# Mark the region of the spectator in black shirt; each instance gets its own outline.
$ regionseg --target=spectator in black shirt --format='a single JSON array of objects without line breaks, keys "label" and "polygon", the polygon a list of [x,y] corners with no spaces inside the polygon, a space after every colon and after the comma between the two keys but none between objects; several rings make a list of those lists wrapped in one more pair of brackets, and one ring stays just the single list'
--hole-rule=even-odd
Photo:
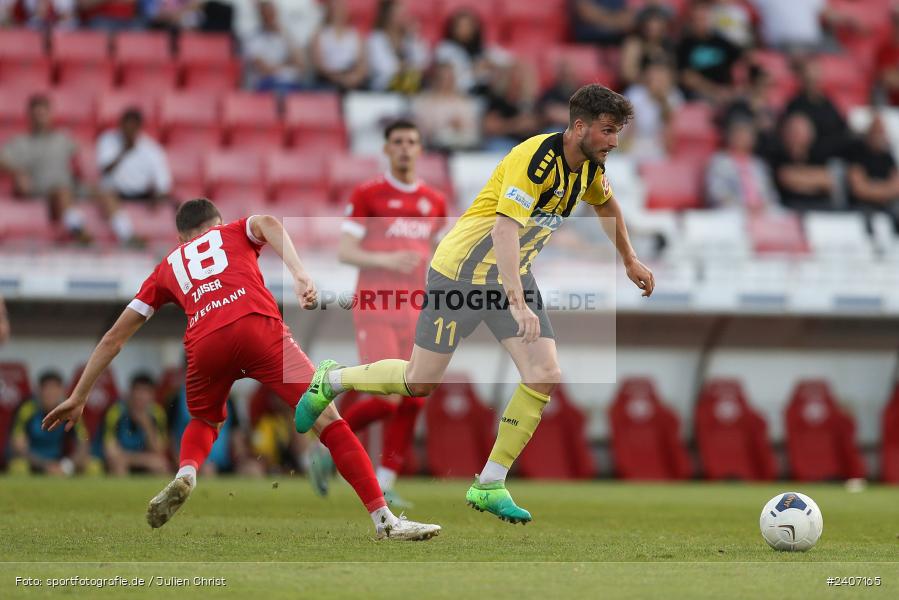
[{"label": "spectator in black shirt", "polygon": [[741,57],[741,50],[714,30],[710,6],[707,1],[701,0],[691,6],[688,30],[677,47],[677,58],[681,84],[690,99],[704,99],[717,104],[725,103],[732,98],[734,91],[732,73],[734,66]]},{"label": "spectator in black shirt", "polygon": [[541,121],[541,126],[547,131],[555,132],[566,129],[569,123],[569,100],[579,87],[573,65],[567,60],[562,60],[558,63],[554,83],[540,98],[538,104],[538,110]]},{"label": "spectator in black shirt", "polygon": [[850,138],[847,124],[838,110],[825,93],[821,85],[821,77],[820,68],[814,61],[804,61],[798,68],[802,86],[799,92],[787,105],[784,114],[789,115],[797,112],[806,115],[813,123],[816,133],[816,147],[818,151],[830,156],[845,156],[848,148]]},{"label": "spectator in black shirt", "polygon": [[801,211],[812,210],[831,210],[834,203],[832,198],[838,191],[838,186],[828,164],[828,157],[819,151],[815,143],[815,126],[808,117],[800,113],[795,113],[787,117],[781,128],[781,137],[768,158],[783,205],[788,208]]},{"label": "spectator in black shirt", "polygon": [[519,143],[540,132],[540,123],[536,112],[537,90],[536,74],[531,64],[516,62],[502,70],[492,81],[482,127],[485,150],[507,152]]},{"label": "spectator in black shirt", "polygon": [[895,228],[899,233],[899,172],[890,150],[889,142],[884,125],[880,117],[875,116],[865,136],[850,155],[848,171],[849,194],[851,205],[869,215],[875,212],[885,212],[892,218]]},{"label": "spectator in black shirt", "polygon": [[571,0],[572,17],[571,21],[572,29],[575,41],[583,43],[596,43],[602,45],[619,45],[633,24],[634,12],[628,5],[627,0]]}]

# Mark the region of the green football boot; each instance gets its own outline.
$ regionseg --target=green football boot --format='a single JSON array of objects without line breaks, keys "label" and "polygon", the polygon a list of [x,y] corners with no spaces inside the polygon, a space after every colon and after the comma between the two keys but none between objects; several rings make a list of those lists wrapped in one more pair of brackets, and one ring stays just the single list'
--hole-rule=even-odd
[{"label": "green football boot", "polygon": [[481,512],[487,511],[502,520],[514,524],[520,523],[525,524],[532,520],[531,514],[526,510],[516,505],[510,494],[505,487],[504,482],[497,482],[485,484],[480,484],[476,478],[474,483],[468,490],[466,494],[467,503],[473,508]]},{"label": "green football boot", "polygon": [[309,386],[302,396],[295,409],[295,422],[296,430],[300,433],[305,433],[312,429],[314,423],[336,396],[331,388],[328,379],[328,374],[332,369],[341,367],[336,361],[328,359],[319,363]]}]

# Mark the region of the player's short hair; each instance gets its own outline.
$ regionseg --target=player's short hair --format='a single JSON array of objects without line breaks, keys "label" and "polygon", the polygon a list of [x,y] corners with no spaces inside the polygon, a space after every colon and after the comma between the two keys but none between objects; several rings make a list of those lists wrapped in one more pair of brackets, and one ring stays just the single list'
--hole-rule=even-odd
[{"label": "player's short hair", "polygon": [[394,131],[403,130],[410,130],[419,131],[418,126],[412,121],[408,119],[398,119],[391,122],[385,127],[384,134],[384,139],[388,140]]},{"label": "player's short hair", "polygon": [[203,198],[197,198],[185,202],[179,207],[175,217],[176,223],[176,227],[179,233],[186,233],[195,230],[205,223],[217,218],[221,219],[221,215],[215,205],[209,199]]},{"label": "player's short hair", "polygon": [[42,372],[38,379],[39,387],[43,388],[42,387],[48,383],[53,382],[63,385],[63,379],[61,375],[58,371],[52,370]]},{"label": "player's short hair", "polygon": [[143,385],[153,387],[155,387],[155,382],[153,378],[149,373],[145,372],[139,372],[131,378],[130,386],[132,390],[133,389],[138,386]]},{"label": "player's short hair", "polygon": [[633,116],[633,106],[627,98],[599,84],[588,84],[578,89],[571,97],[569,103],[570,124],[573,125],[577,119],[590,123],[604,114],[609,116],[619,126],[625,125]]}]

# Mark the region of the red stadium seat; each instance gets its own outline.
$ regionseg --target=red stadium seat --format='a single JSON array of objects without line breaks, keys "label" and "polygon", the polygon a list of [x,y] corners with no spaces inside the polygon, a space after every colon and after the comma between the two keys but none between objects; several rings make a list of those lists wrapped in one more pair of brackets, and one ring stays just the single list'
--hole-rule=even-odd
[{"label": "red stadium seat", "polygon": [[185,32],[180,35],[179,45],[178,62],[181,73],[183,87],[187,90],[210,93],[219,93],[234,90],[237,86],[239,74],[239,66],[233,55],[231,37],[225,34],[204,34]]},{"label": "red stadium seat", "polygon": [[328,181],[326,167],[327,163],[324,155],[305,153],[273,153],[266,159],[266,178],[269,188],[269,195],[273,201],[278,202],[294,200],[300,197],[318,198],[318,203],[326,203],[328,198]]},{"label": "red stadium seat", "polygon": [[479,471],[491,451],[495,428],[495,414],[482,403],[470,381],[457,375],[448,375],[440,386],[431,394],[425,406],[425,418],[427,430],[426,451],[429,472],[436,477],[456,477],[469,478]]},{"label": "red stadium seat", "polygon": [[569,17],[567,0],[542,0],[538,2],[523,2],[519,0],[500,0],[499,9],[502,20],[502,37],[507,44],[512,45],[525,42],[540,47],[547,47],[564,41]]},{"label": "red stadium seat", "polygon": [[660,402],[652,382],[648,379],[632,378],[622,382],[609,411],[612,441],[611,446],[615,474],[624,479],[662,480],[683,479],[691,475],[692,469],[689,458],[679,436],[679,422],[677,416]]},{"label": "red stadium seat", "polygon": [[702,207],[702,166],[691,160],[665,160],[645,163],[641,166],[641,171],[647,191],[646,207],[650,209],[663,210],[682,210]]},{"label": "red stadium seat", "polygon": [[602,63],[598,49],[594,45],[583,44],[579,45],[564,45],[551,47],[544,53],[541,68],[541,77],[543,87],[551,82],[559,68],[559,63],[567,62],[573,69],[579,84],[598,83],[611,87],[615,87],[617,83],[617,74]]},{"label": "red stadium seat", "polygon": [[218,99],[213,96],[195,92],[168,94],[161,99],[159,119],[161,132],[167,148],[188,148],[198,150],[216,148],[221,144],[222,133],[219,123]]},{"label": "red stadium seat", "polygon": [[0,64],[12,63],[25,64],[34,64],[42,61],[45,57],[44,39],[42,33],[31,29],[3,29],[0,33]]},{"label": "red stadium seat", "polygon": [[703,474],[708,479],[772,480],[776,475],[775,459],[767,435],[766,421],[747,403],[742,387],[738,381],[729,379],[708,380],[702,388],[696,409],[695,432]]},{"label": "red stadium seat", "polygon": [[0,85],[5,89],[20,89],[34,92],[44,90],[50,87],[52,83],[52,69],[49,59],[42,59],[30,64],[0,62]]},{"label": "red stadium seat", "polygon": [[114,67],[109,54],[109,38],[106,33],[89,31],[52,31],[51,55],[57,67],[57,79],[60,86],[75,89],[101,91],[112,87],[114,80]]},{"label": "red stadium seat", "polygon": [[773,110],[782,110],[790,99],[796,94],[799,88],[799,82],[784,53],[773,50],[754,50],[750,56],[750,61],[768,74],[771,80],[767,94],[767,100]]},{"label": "red stadium seat", "polygon": [[205,159],[204,168],[208,193],[213,200],[217,202],[264,199],[265,191],[261,159],[256,153],[219,151],[208,155]]},{"label": "red stadium seat", "polygon": [[848,107],[867,104],[870,93],[869,73],[860,67],[856,60],[849,56],[832,54],[820,54],[815,60],[820,70],[821,80],[821,85],[824,91],[845,114]]},{"label": "red stadium seat", "polygon": [[451,180],[449,176],[445,156],[438,154],[429,154],[421,155],[417,163],[417,174],[425,184],[436,189],[444,194],[448,207],[454,203],[453,189]]},{"label": "red stadium seat", "polygon": [[881,457],[881,477],[884,482],[894,484],[899,484],[899,384],[894,389],[891,399],[884,410],[882,421]]},{"label": "red stadium seat", "polygon": [[172,59],[168,35],[160,32],[122,32],[115,37],[115,54],[121,87],[125,89],[158,95],[175,88],[177,84],[177,68]]},{"label": "red stadium seat", "polygon": [[8,90],[4,89],[0,96],[0,126],[4,126],[8,127],[15,126],[22,129],[27,128],[27,119],[28,103],[32,93],[28,91],[20,89],[12,89]]},{"label": "red stadium seat", "polygon": [[865,477],[865,467],[855,443],[854,420],[838,406],[827,382],[820,380],[806,380],[798,383],[786,411],[787,454],[792,478],[801,481],[821,481]]},{"label": "red stadium seat", "polygon": [[834,32],[843,49],[850,54],[858,65],[863,68],[874,65],[877,52],[888,39],[891,32],[890,5],[886,2],[864,2],[856,0],[829,0],[828,9],[841,18],[839,24],[834,28]]},{"label": "red stadium seat", "polygon": [[442,38],[444,34],[444,30],[441,21],[439,17],[441,0],[404,0],[403,5],[403,10],[415,24],[422,39],[433,48]]},{"label": "red stadium seat", "polygon": [[175,227],[175,209],[169,204],[160,204],[154,207],[136,203],[123,203],[123,208],[129,216],[134,227],[134,234],[144,240],[158,243],[162,246],[168,247],[177,244],[178,240]]},{"label": "red stadium seat", "polygon": [[50,225],[47,206],[45,202],[39,199],[0,199],[0,238],[5,240],[16,239],[29,239],[33,238],[42,239],[53,238],[56,233],[55,228]]},{"label": "red stadium seat", "polygon": [[752,245],[755,252],[761,254],[805,254],[809,252],[809,244],[805,237],[799,215],[792,213],[763,213],[750,215],[747,224]]},{"label": "red stadium seat", "polygon": [[[104,417],[108,409],[119,400],[120,396],[111,367],[106,369],[101,375],[89,396],[83,412],[82,420],[92,440],[96,440],[102,426]],[[69,387],[68,394],[72,392],[77,382],[84,370],[84,364],[75,371]]]},{"label": "red stadium seat", "polygon": [[719,142],[718,129],[714,121],[714,111],[712,107],[702,102],[691,102],[678,109],[673,116],[670,129],[673,146],[677,149],[678,157],[686,155],[697,157],[700,163],[706,164],[708,158],[717,150]]},{"label": "red stadium seat", "polygon": [[82,146],[78,148],[75,160],[74,168],[79,179],[84,183],[89,185],[99,182],[100,174],[97,165],[95,152],[95,148],[92,144],[91,146]]},{"label": "red stadium seat", "polygon": [[377,157],[369,156],[338,155],[332,157],[328,168],[330,185],[330,196],[332,201],[343,205],[348,201],[353,189],[361,183],[378,175],[381,171],[381,163]]},{"label": "red stadium seat", "polygon": [[114,38],[115,56],[119,64],[136,64],[147,65],[166,64],[171,62],[172,58],[168,34],[160,32],[132,32],[120,32]]},{"label": "red stadium seat", "polygon": [[276,100],[273,95],[236,92],[224,97],[222,120],[229,146],[239,150],[275,150],[282,145],[283,132],[277,109]]},{"label": "red stadium seat", "polygon": [[31,397],[31,387],[26,364],[15,362],[1,362],[0,367],[0,468],[6,467],[7,446],[16,412],[22,403]]},{"label": "red stadium seat", "polygon": [[516,462],[522,476],[530,478],[574,479],[586,479],[594,477],[598,472],[592,455],[587,435],[587,416],[570,401],[562,386],[558,386],[552,393],[552,398],[543,411],[540,425]]},{"label": "red stadium seat", "polygon": [[173,193],[180,201],[206,196],[204,171],[201,158],[203,154],[199,149],[191,148],[173,147],[175,148],[167,148],[167,155],[173,182]]},{"label": "red stadium seat", "polygon": [[92,145],[95,137],[96,119],[96,98],[89,94],[62,89],[55,89],[49,93],[53,120],[57,126],[68,131],[79,143]]},{"label": "red stadium seat", "polygon": [[295,94],[287,97],[285,101],[285,123],[289,144],[296,147],[321,148],[320,152],[344,151],[346,147],[346,137],[341,110],[341,102],[338,94],[330,92]]}]

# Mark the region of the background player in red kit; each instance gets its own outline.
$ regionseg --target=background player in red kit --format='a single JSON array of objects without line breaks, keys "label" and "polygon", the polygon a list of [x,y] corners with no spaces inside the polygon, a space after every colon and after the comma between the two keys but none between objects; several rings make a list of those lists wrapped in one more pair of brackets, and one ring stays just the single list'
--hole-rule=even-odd
[{"label": "background player in red kit", "polygon": [[[248,376],[266,385],[291,406],[295,406],[310,380],[314,367],[292,337],[270,292],[266,289],[257,260],[263,246],[267,243],[277,252],[294,278],[296,295],[305,308],[316,303],[316,289],[278,219],[270,216],[253,216],[224,225],[215,204],[204,198],[183,203],[176,216],[176,225],[182,244],[157,266],[138,293],[94,350],[71,396],[45,417],[43,427],[51,430],[66,420],[67,431],[75,425],[97,379],[125,344],[157,309],[170,301],[182,307],[188,319],[184,340],[187,359],[186,396],[191,419],[183,434],[180,453],[180,468],[174,480],[150,501],[146,518],[152,527],[161,527],[180,508],[196,485],[197,470],[204,463],[226,417],[227,396],[234,381]],[[340,473],[351,484],[371,515],[379,538],[404,539],[426,539],[439,532],[439,526],[417,523],[395,517],[387,507],[364,449],[337,412],[323,413],[313,426],[322,443],[329,448]]]},{"label": "background player in red kit", "polygon": [[[384,152],[390,163],[386,173],[356,187],[347,206],[347,217],[342,226],[339,254],[340,261],[359,267],[354,314],[358,352],[363,363],[390,358],[408,359],[414,344],[418,312],[410,298],[413,291],[423,292],[427,268],[438,234],[446,222],[446,203],[442,194],[424,184],[417,178],[416,163],[422,151],[420,134],[415,124],[404,119],[391,123],[385,130]],[[391,396],[369,396],[344,411],[344,417],[353,431],[358,431],[378,420],[385,421],[381,463],[376,472],[378,481],[389,503],[403,509],[410,505],[397,496],[393,488],[412,440],[417,417],[423,404],[424,398]],[[323,494],[327,492],[327,477],[331,470],[326,453],[319,449],[313,458],[311,473],[318,491]]]}]

